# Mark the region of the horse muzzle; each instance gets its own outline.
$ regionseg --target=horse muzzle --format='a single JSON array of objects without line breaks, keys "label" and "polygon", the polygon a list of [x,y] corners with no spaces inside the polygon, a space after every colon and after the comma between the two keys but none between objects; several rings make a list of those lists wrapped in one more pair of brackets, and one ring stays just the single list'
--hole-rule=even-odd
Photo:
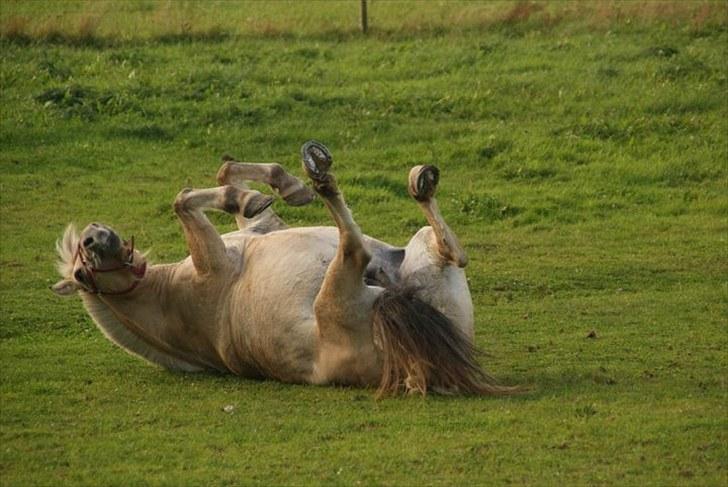
[{"label": "horse muzzle", "polygon": [[101,258],[118,256],[122,247],[122,241],[115,231],[109,227],[103,224],[91,223],[82,231],[80,238],[81,245],[85,252],[94,254]]}]

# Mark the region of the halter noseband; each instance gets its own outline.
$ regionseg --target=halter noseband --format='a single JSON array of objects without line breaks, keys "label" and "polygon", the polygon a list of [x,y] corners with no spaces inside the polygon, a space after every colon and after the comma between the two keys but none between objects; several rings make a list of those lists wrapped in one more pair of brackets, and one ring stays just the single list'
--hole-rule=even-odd
[{"label": "halter noseband", "polygon": [[[88,292],[101,295],[121,295],[126,294],[134,290],[144,276],[146,271],[146,261],[138,266],[133,266],[134,252],[134,238],[132,235],[130,250],[126,261],[115,267],[102,269],[93,267],[85,254],[80,240],[73,258],[72,266],[75,266],[76,260],[80,260],[82,266],[85,271],[91,289]],[[116,272],[114,271],[129,270],[137,279],[126,289],[119,291],[104,291],[100,290],[96,282],[95,275],[99,273]]]}]

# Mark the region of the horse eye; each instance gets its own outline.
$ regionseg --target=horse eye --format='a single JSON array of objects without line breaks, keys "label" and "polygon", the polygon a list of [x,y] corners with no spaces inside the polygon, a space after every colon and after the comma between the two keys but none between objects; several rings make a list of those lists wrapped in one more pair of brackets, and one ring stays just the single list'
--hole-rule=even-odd
[{"label": "horse eye", "polygon": [[82,283],[85,283],[85,277],[81,269],[79,269],[75,271],[74,276],[76,280]]}]

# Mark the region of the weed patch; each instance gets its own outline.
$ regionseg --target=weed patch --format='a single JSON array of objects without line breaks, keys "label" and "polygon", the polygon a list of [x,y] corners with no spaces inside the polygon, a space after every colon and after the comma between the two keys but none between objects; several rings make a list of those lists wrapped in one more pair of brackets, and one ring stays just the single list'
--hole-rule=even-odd
[{"label": "weed patch", "polygon": [[143,141],[168,141],[173,140],[174,136],[167,130],[155,124],[150,124],[137,127],[126,127],[118,129],[112,133],[120,137],[136,139]]},{"label": "weed patch", "polygon": [[618,69],[611,67],[600,67],[597,71],[597,76],[602,79],[606,79],[606,80],[615,78],[619,77],[620,73]]},{"label": "weed patch", "polygon": [[671,58],[679,53],[678,49],[674,47],[670,46],[657,46],[651,47],[643,51],[643,55],[648,57]]},{"label": "weed patch", "polygon": [[137,106],[123,93],[108,91],[100,92],[92,88],[75,84],[71,84],[64,87],[50,88],[35,96],[35,100],[46,108],[52,109],[64,118],[77,117],[86,120],[92,120],[101,115],[114,115],[125,112],[137,110]]},{"label": "weed patch", "polygon": [[520,213],[522,210],[509,204],[503,202],[491,195],[487,194],[480,194],[470,193],[454,198],[453,202],[458,210],[463,214],[473,218],[488,221],[502,220],[510,218]]},{"label": "weed patch", "polygon": [[146,51],[136,48],[138,49],[114,50],[108,53],[106,57],[109,63],[114,65],[118,65],[122,67],[128,67],[137,68],[149,63],[151,60]]},{"label": "weed patch", "polygon": [[195,43],[205,42],[206,43],[221,43],[231,38],[231,34],[226,30],[220,27],[216,26],[203,30],[192,30],[189,28],[183,28],[181,32],[172,32],[159,34],[152,39],[153,42],[164,44]]},{"label": "weed patch", "polygon": [[224,98],[232,96],[238,96],[248,93],[243,89],[244,83],[239,74],[220,69],[219,70],[199,71],[194,71],[179,81],[183,88],[182,99],[196,101],[203,101],[211,97],[220,98]]},{"label": "weed patch", "polygon": [[495,158],[499,155],[508,151],[512,147],[512,143],[508,141],[500,140],[496,140],[480,148],[477,152],[477,158],[484,161],[489,161]]},{"label": "weed patch", "polygon": [[38,69],[42,71],[46,72],[49,77],[55,79],[62,81],[66,81],[71,75],[71,70],[66,66],[60,63],[46,59],[38,63]]},{"label": "weed patch", "polygon": [[705,80],[713,77],[713,70],[700,59],[690,56],[682,56],[671,60],[665,64],[659,67],[654,76],[659,80],[668,81],[675,81],[681,79],[688,78],[700,80]]}]

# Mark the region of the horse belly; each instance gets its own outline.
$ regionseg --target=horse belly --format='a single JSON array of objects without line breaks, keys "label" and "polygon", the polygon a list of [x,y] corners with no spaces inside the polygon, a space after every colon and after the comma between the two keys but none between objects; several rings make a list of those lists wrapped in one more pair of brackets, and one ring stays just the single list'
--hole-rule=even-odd
[{"label": "horse belly", "polygon": [[246,246],[242,274],[234,287],[231,303],[231,319],[235,341],[241,344],[244,354],[266,376],[289,382],[310,382],[316,355],[316,323],[313,304],[320,288],[327,268],[336,251],[336,242],[326,238],[282,238],[268,239],[264,236],[250,240]]}]

